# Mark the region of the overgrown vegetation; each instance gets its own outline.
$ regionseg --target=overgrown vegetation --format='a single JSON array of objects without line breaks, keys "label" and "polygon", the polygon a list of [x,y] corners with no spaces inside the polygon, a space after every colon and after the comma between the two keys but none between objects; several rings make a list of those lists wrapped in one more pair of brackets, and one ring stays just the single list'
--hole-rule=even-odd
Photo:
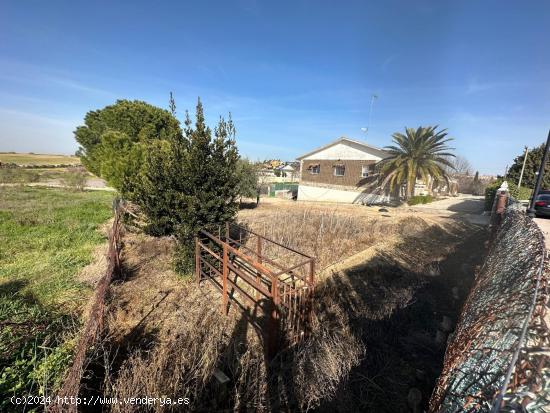
[{"label": "overgrown vegetation", "polygon": [[[92,250],[106,238],[97,230],[111,215],[111,194],[100,192],[74,192],[58,189],[15,187],[0,188],[0,392],[2,396],[31,394],[41,394],[56,388],[71,358],[73,345],[72,335],[78,323],[78,315],[91,290],[76,278],[77,271],[90,262]],[[0,397],[3,403],[8,403],[8,397]],[[7,404],[0,404],[0,410],[7,408]]]},{"label": "overgrown vegetation", "polygon": [[233,218],[238,207],[236,202],[240,189],[248,189],[248,186],[240,186],[237,165],[239,157],[235,142],[235,128],[232,120],[220,119],[213,131],[206,125],[202,105],[199,99],[196,109],[196,119],[194,125],[187,112],[183,130],[174,116],[175,102],[171,96],[170,106],[171,112],[137,101],[119,101],[114,105],[86,114],[85,126],[78,127],[74,135],[81,146],[82,163],[91,171],[103,177],[125,197],[139,205],[149,220],[147,230],[152,235],[176,235],[180,250],[177,256],[177,266],[184,273],[193,267],[193,240],[199,229],[218,225]]},{"label": "overgrown vegetation", "polygon": [[[282,352],[270,363],[265,358],[265,345],[244,315],[235,307],[227,318],[219,312],[220,294],[207,283],[196,289],[194,282],[182,282],[169,272],[166,262],[168,240],[128,234],[128,246],[123,256],[132,272],[130,281],[114,287],[111,333],[124,348],[111,348],[108,366],[119,366],[110,371],[103,394],[128,398],[145,388],[149,393],[191,398],[191,410],[202,411],[361,411],[406,411],[409,387],[419,387],[426,401],[443,359],[444,344],[435,337],[447,332],[438,332],[443,316],[454,317],[453,309],[461,303],[452,296],[451,290],[466,291],[469,278],[460,271],[467,260],[463,254],[447,265],[457,271],[454,277],[448,273],[441,278],[439,265],[448,256],[455,257],[454,248],[470,229],[452,222],[441,228],[417,217],[388,218],[320,207],[263,203],[259,208],[240,210],[239,221],[277,241],[318,257],[318,278],[312,336],[297,346]],[[360,250],[357,269],[341,272],[328,265],[349,257],[354,260]],[[226,385],[220,385],[213,375],[218,368],[231,379]],[[135,406],[117,405],[114,410],[124,412],[137,411]],[[289,265],[284,256],[274,256],[279,261]],[[264,254],[273,257],[271,250],[263,249]],[[144,319],[143,314],[149,311],[153,313]]]},{"label": "overgrown vegetation", "polygon": [[[353,214],[339,213],[333,210],[319,210],[311,208],[280,208],[265,206],[264,213],[260,211],[242,211],[239,215],[241,222],[255,231],[281,244],[298,250],[311,256],[317,257],[316,265],[318,271],[354,253],[362,250],[374,244],[379,240],[394,236],[399,230],[394,223],[385,222],[376,217],[357,216]],[[295,263],[286,261],[289,257],[279,255],[282,250],[267,243],[263,252],[268,256],[276,258],[281,264],[288,266]]]},{"label": "overgrown vegetation", "polygon": [[[509,192],[511,196],[518,200],[525,200],[530,199],[533,189],[523,186],[518,189],[517,185],[509,180],[506,180],[508,187]],[[497,190],[502,184],[504,180],[503,179],[499,179],[487,186],[485,190],[485,210],[489,212],[492,208]]]}]

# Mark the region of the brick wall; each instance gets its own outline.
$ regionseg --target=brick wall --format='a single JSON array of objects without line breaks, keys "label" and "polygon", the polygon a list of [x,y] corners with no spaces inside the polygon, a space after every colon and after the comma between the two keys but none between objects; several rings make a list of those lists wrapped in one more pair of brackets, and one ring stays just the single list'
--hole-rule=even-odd
[{"label": "brick wall", "polygon": [[[304,160],[302,165],[301,176],[301,182],[306,183],[314,183],[335,185],[349,187],[361,187],[367,185],[372,179],[362,178],[362,166],[370,166],[370,175],[374,170],[374,165],[377,161],[371,160]],[[344,176],[334,176],[334,165],[345,165],[345,171]],[[310,168],[312,165],[320,165],[320,174],[312,174]]]}]

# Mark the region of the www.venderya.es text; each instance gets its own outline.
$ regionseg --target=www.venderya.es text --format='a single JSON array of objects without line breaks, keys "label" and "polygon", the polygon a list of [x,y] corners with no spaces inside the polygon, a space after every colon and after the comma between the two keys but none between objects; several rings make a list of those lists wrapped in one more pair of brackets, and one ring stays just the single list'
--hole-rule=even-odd
[{"label": "www.venderya.es text", "polygon": [[179,398],[161,397],[151,397],[147,396],[141,397],[115,397],[93,396],[88,397],[60,396],[53,397],[47,396],[27,396],[19,397],[13,396],[10,400],[13,405],[25,405],[27,406],[42,405],[46,406],[55,404],[62,405],[86,405],[90,406],[113,405],[143,405],[152,406],[156,405],[165,406],[182,406],[190,404],[190,399],[186,397]]}]

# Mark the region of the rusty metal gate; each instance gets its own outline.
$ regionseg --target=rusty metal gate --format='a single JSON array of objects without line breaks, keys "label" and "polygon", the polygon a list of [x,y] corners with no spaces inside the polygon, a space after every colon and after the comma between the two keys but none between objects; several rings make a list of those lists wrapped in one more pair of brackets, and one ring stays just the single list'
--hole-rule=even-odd
[{"label": "rusty metal gate", "polygon": [[221,310],[226,315],[232,303],[250,316],[250,321],[261,333],[265,340],[267,353],[272,357],[282,346],[297,343],[309,333],[313,308],[312,303],[315,284],[315,262],[314,258],[265,237],[249,229],[234,223],[227,223],[223,229],[220,227],[216,235],[202,229],[196,239],[195,264],[197,283],[208,280],[221,292]]}]

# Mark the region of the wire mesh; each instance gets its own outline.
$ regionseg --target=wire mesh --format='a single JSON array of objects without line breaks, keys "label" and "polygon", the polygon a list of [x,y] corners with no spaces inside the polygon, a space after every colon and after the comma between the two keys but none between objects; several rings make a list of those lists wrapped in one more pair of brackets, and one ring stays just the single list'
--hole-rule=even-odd
[{"label": "wire mesh", "polygon": [[[430,412],[489,411],[495,406],[495,411],[513,409],[512,404],[529,404],[537,412],[535,405],[545,398],[543,387],[548,385],[548,379],[545,384],[539,374],[533,374],[532,364],[540,365],[540,361],[525,362],[529,346],[537,342],[532,340],[542,328],[548,338],[548,328],[536,320],[543,312],[547,297],[545,288],[547,273],[543,271],[543,264],[546,256],[543,236],[537,225],[515,207],[513,202],[507,209],[503,220],[495,234],[484,263],[475,280],[474,285],[465,303],[455,332],[450,340],[445,358],[443,371],[434,390],[430,404]],[[536,401],[524,403],[525,387],[530,387],[534,380],[540,391]],[[501,404],[499,398],[500,392],[505,396]],[[512,380],[507,379],[512,371]]]}]

